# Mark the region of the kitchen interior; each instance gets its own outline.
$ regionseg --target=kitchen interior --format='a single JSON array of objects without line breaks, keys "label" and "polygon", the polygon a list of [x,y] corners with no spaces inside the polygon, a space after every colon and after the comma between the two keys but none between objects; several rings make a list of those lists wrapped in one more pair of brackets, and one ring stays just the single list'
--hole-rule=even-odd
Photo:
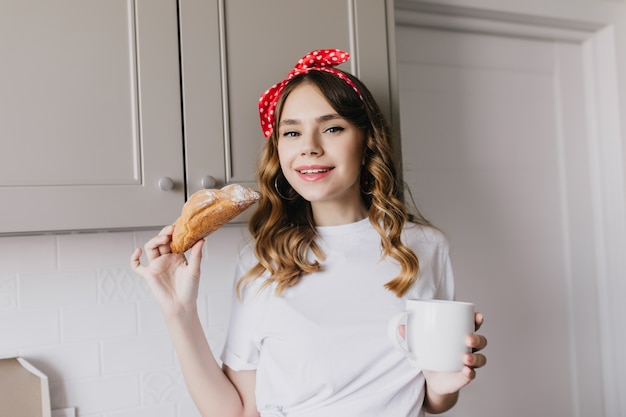
[{"label": "kitchen interior", "polygon": [[[4,214],[0,220],[0,358],[22,357],[48,377],[52,416],[107,417],[199,417],[188,394],[160,312],[145,284],[129,268],[130,253],[177,217],[186,198],[197,190],[238,183],[254,187],[255,160],[263,141],[256,112],[257,97],[307,51],[323,47],[341,48],[353,54],[345,69],[359,76],[373,92],[396,131],[404,181],[421,211],[449,237],[459,299],[474,302],[487,319],[481,331],[489,339],[488,362],[446,417],[540,416],[626,417],[626,360],[619,349],[626,344],[626,199],[624,129],[626,118],[626,2],[622,0],[322,0],[313,2],[230,0],[50,0],[4,1],[0,5],[0,141],[0,195]],[[220,352],[226,335],[236,253],[247,234],[245,214],[206,239],[199,305],[206,334],[214,352]]]}]

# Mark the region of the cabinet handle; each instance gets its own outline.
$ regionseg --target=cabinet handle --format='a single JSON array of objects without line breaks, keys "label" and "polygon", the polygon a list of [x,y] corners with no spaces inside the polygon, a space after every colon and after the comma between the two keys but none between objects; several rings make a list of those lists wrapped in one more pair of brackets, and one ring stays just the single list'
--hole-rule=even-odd
[{"label": "cabinet handle", "polygon": [[169,191],[173,189],[175,184],[171,177],[164,177],[160,179],[158,183],[159,187],[162,191]]},{"label": "cabinet handle", "polygon": [[202,187],[205,189],[211,189],[215,187],[217,183],[216,179],[212,176],[211,175],[207,175],[202,178],[201,183]]}]

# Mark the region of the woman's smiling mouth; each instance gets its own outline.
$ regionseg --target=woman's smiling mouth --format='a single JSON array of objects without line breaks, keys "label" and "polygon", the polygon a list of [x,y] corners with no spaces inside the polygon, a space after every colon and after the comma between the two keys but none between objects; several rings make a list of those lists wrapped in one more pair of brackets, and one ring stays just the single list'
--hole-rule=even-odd
[{"label": "woman's smiling mouth", "polygon": [[294,170],[299,174],[299,177],[307,181],[316,181],[326,177],[332,171],[333,167],[299,167]]},{"label": "woman's smiling mouth", "polygon": [[330,171],[332,169],[328,168],[323,168],[319,169],[304,169],[296,170],[301,174],[316,174]]}]

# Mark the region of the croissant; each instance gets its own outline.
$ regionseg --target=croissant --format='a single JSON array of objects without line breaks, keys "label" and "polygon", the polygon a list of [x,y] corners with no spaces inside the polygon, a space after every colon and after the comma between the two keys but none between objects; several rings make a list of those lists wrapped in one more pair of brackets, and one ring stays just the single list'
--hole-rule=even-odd
[{"label": "croissant", "polygon": [[183,206],[180,217],[175,221],[175,225],[170,246],[173,253],[183,253],[189,249],[197,242],[215,231],[244,211],[260,199],[260,194],[252,189],[236,184],[232,184],[219,189],[206,189],[195,192]]}]

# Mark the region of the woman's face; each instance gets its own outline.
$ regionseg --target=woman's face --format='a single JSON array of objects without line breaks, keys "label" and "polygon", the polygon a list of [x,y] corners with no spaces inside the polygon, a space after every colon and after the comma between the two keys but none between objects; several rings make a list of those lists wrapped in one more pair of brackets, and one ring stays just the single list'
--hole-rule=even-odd
[{"label": "woman's face", "polygon": [[[305,199],[311,202],[316,224],[358,220],[363,218],[367,212],[363,204],[360,193],[360,172],[364,157],[364,133],[337,113],[323,95],[315,86],[305,83],[295,88],[289,95],[284,103],[281,118],[278,124],[278,153],[283,174],[292,187]],[[330,216],[335,220],[330,220],[328,216],[338,210],[345,215],[354,219],[337,219],[337,213]]]}]

